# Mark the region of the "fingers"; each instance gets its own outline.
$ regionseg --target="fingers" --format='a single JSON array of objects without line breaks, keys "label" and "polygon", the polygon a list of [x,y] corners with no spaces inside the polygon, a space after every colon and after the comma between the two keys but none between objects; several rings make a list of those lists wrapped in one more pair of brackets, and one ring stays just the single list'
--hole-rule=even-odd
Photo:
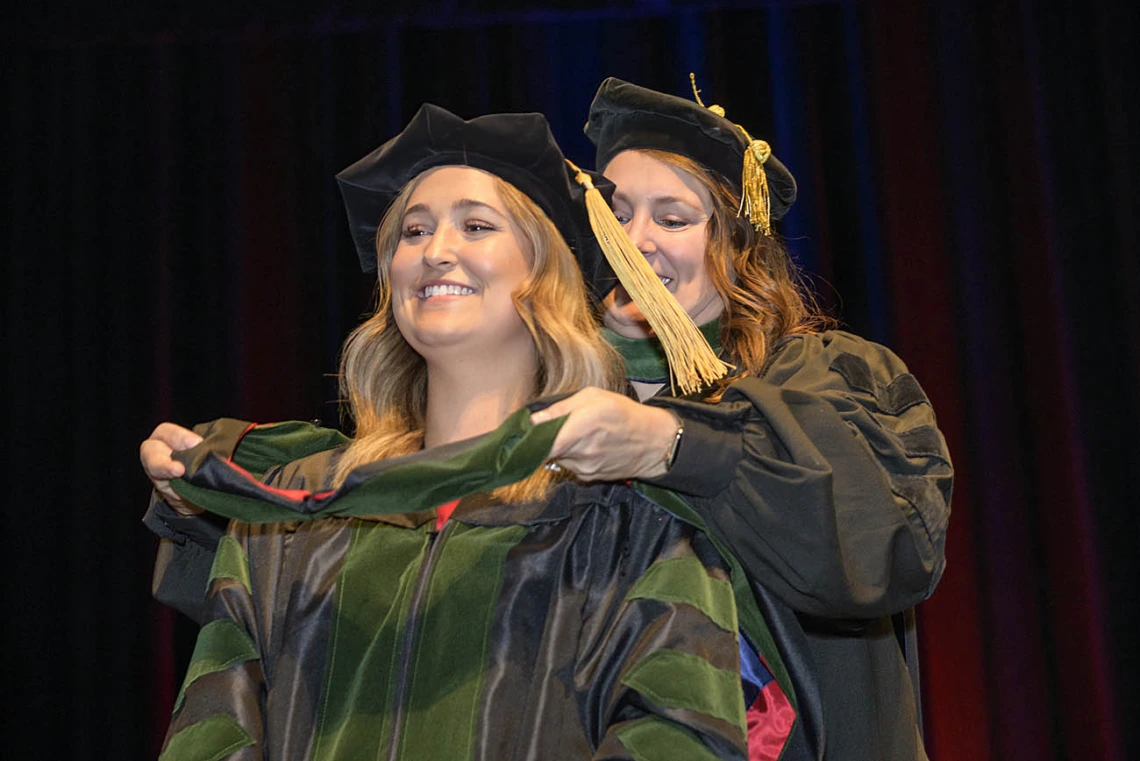
[{"label": "fingers", "polygon": [[172,459],[173,450],[167,443],[161,440],[152,438],[144,441],[140,446],[140,459],[143,469],[152,481],[165,480],[183,476],[186,470],[181,463]]},{"label": "fingers", "polygon": [[582,392],[578,392],[572,396],[567,398],[536,412],[531,414],[530,421],[532,425],[537,425],[569,414],[577,407],[577,402],[573,401]]},{"label": "fingers", "polygon": [[140,460],[144,470],[153,482],[163,481],[183,476],[186,470],[181,463],[172,459],[172,453],[193,447],[202,441],[202,437],[190,430],[172,423],[165,422],[157,426],[149,438],[140,444]]},{"label": "fingers", "polygon": [[182,477],[185,473],[185,466],[171,457],[174,452],[190,448],[201,442],[202,437],[190,430],[172,423],[166,422],[156,427],[151,436],[140,444],[140,462],[156,491],[174,510],[185,515],[192,515],[201,512],[201,508],[185,501],[170,487],[170,479]]},{"label": "fingers", "polygon": [[550,457],[557,460],[559,464],[584,480],[602,480],[616,467],[619,472],[622,468],[622,454],[614,450],[620,447],[621,435],[615,435],[614,421],[607,414],[613,410],[606,405],[595,404],[577,408],[570,413],[553,443]]},{"label": "fingers", "polygon": [[595,387],[586,387],[572,395],[532,414],[530,420],[534,426],[581,410],[628,400],[624,396]]},{"label": "fingers", "polygon": [[556,436],[551,448],[550,458],[555,459],[573,455],[572,449],[578,445],[586,432],[579,424],[581,415],[570,414]]},{"label": "fingers", "polygon": [[194,447],[202,441],[201,436],[186,428],[170,422],[163,422],[156,427],[150,438],[162,441],[174,451],[180,451]]},{"label": "fingers", "polygon": [[550,457],[557,460],[559,465],[585,480],[615,480],[635,478],[650,478],[663,474],[667,468],[666,457],[676,436],[677,422],[673,414],[664,409],[646,406],[623,396],[599,391],[599,395],[589,395],[586,400],[576,400],[553,445]]}]

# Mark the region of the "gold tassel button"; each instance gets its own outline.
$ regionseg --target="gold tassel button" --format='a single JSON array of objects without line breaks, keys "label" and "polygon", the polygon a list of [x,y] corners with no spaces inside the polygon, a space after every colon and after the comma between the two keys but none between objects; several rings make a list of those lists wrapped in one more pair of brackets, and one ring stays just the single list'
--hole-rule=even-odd
[{"label": "gold tassel button", "polygon": [[621,283],[640,310],[664,349],[671,372],[671,389],[674,381],[683,394],[690,394],[725,376],[731,367],[718,357],[691,318],[664,286],[643,255],[632,242],[600,192],[594,186],[591,177],[567,159],[567,163],[576,174],[575,181],[585,189],[585,200],[591,228],[607,260]]}]

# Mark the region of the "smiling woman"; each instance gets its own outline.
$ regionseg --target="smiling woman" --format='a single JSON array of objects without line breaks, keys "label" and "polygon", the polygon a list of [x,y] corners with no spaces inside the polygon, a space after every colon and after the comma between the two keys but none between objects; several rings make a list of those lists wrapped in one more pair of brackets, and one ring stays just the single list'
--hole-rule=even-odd
[{"label": "smiling woman", "polygon": [[[576,239],[580,259],[602,259],[583,216],[558,224],[526,193],[494,172],[467,165],[446,164],[425,169],[395,193],[369,245],[376,253],[379,299],[377,312],[350,335],[342,357],[342,388],[354,411],[357,434],[337,468],[337,484],[358,464],[483,434],[529,400],[588,387],[620,389],[620,368],[616,355],[602,339],[566,238]],[[349,199],[374,172],[370,155],[342,173],[339,179]],[[503,491],[516,500],[551,480],[550,471],[542,470]],[[559,163],[557,177],[567,198],[580,199],[580,190],[568,183],[565,170]],[[609,279],[609,270],[594,263],[595,281]],[[398,400],[409,389],[416,389],[416,397]],[[455,161],[450,153],[430,160]]]},{"label": "smiling woman", "polygon": [[[469,361],[506,362],[502,366],[517,367],[523,377],[533,375],[534,355],[531,339],[512,299],[530,273],[533,256],[529,246],[509,216],[494,176],[469,167],[443,167],[427,171],[414,183],[403,218],[399,241],[389,263],[381,263],[380,272],[388,270],[393,298],[393,313],[398,327],[414,350],[429,362],[439,349],[462,343]],[[392,250],[382,233],[379,245],[381,251]]]},{"label": "smiling woman", "polygon": [[[705,254],[709,226],[714,210],[711,193],[693,175],[667,163],[648,151],[627,151],[618,156],[606,167],[606,175],[615,181],[614,212],[634,244],[645,256],[668,290],[699,326],[720,316],[723,305],[705,266]],[[648,338],[652,333],[636,304],[619,286],[606,298],[605,325],[619,335],[630,338]]]},{"label": "smiling woman", "polygon": [[[567,414],[553,453],[575,473],[611,478],[636,477],[678,491],[734,552],[767,612],[785,624],[785,651],[809,667],[795,674],[804,712],[789,756],[858,761],[916,761],[924,759],[912,607],[932,593],[945,567],[944,549],[953,471],[933,410],[917,380],[888,348],[835,329],[817,312],[772,226],[796,200],[796,181],[767,144],[726,118],[724,108],[654,91],[612,78],[602,83],[591,106],[585,133],[597,147],[597,167],[616,185],[615,210],[632,239],[689,315],[704,328],[736,370],[729,376],[683,399],[670,398],[670,370],[632,304],[610,299],[605,319],[643,404],[599,391],[583,391],[534,415],[536,421]],[[670,413],[681,421],[677,434],[638,435],[655,425],[653,413],[667,425]],[[752,708],[768,705],[762,693]],[[762,737],[750,747],[767,747]]]}]

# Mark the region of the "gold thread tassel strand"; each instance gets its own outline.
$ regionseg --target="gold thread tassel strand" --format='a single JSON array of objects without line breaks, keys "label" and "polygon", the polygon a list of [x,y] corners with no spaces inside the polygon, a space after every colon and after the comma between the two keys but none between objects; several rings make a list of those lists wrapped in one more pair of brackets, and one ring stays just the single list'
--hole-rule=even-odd
[{"label": "gold thread tassel strand", "polygon": [[741,210],[737,213],[743,212],[755,229],[767,235],[771,235],[771,210],[769,190],[766,172],[763,165],[771,155],[771,148],[766,141],[752,138],[741,126],[740,128],[749,141],[744,154],[742,181]]},{"label": "gold thread tassel strand", "polygon": [[595,188],[589,175],[567,160],[567,164],[575,171],[575,181],[586,189],[585,198],[590,224],[607,260],[621,283],[638,306],[664,349],[671,371],[671,388],[674,381],[684,395],[692,393],[726,375],[731,366],[720,360],[691,318],[664,286],[644,257],[629,238],[599,191]]}]

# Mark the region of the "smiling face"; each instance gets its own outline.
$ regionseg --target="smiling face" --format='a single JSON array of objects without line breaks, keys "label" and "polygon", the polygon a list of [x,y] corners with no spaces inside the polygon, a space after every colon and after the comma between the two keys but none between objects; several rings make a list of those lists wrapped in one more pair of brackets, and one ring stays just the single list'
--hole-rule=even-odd
[{"label": "smiling face", "polygon": [[505,351],[533,352],[533,341],[511,298],[530,275],[532,256],[528,244],[514,224],[490,174],[470,167],[446,166],[427,171],[419,177],[403,215],[400,238],[389,267],[392,310],[397,327],[414,350],[429,361],[442,351],[454,352],[457,347],[470,356],[496,356]]},{"label": "smiling face", "polygon": [[[705,259],[708,240],[708,225],[713,212],[713,203],[709,191],[688,173],[636,149],[619,153],[605,168],[604,175],[616,185],[613,205],[615,214],[633,241],[665,285],[697,325],[701,325],[717,317],[723,309],[723,304],[709,276]],[[621,335],[632,338],[648,337],[651,332],[640,311],[620,286],[606,298],[603,320],[607,327]]]}]

